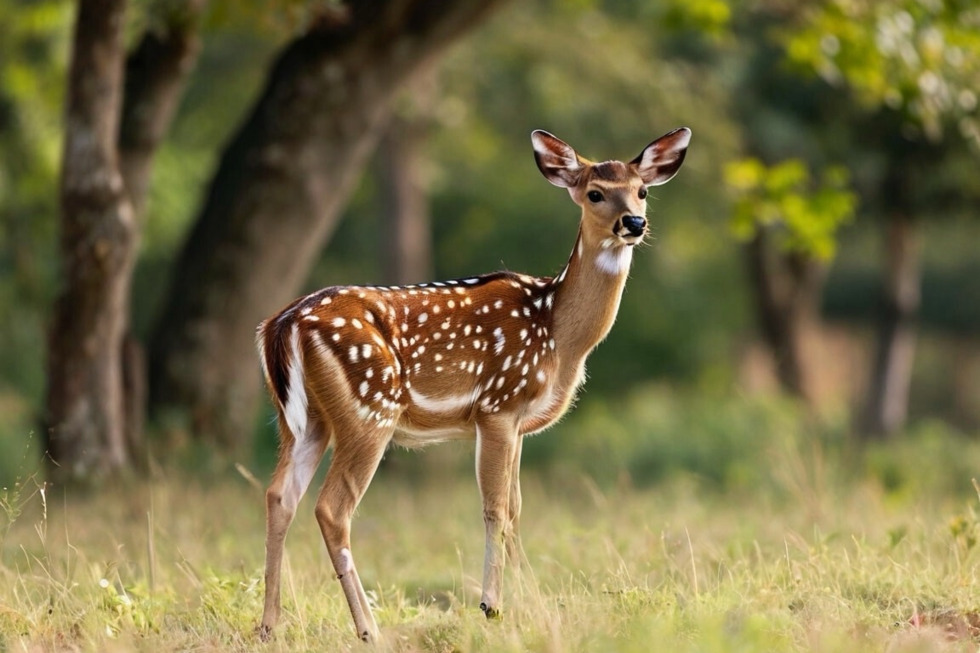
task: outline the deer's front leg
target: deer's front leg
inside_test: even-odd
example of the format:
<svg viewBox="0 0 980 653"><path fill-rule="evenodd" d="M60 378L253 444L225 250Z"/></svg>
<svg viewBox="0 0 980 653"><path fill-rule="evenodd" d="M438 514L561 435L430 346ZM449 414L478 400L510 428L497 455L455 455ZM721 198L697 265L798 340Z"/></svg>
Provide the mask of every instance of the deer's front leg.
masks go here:
<svg viewBox="0 0 980 653"><path fill-rule="evenodd" d="M502 575L505 563L505 530L509 525L511 478L514 456L518 441L517 428L513 421L505 418L491 419L487 418L478 422L477 427L476 467L478 483L483 503L483 513L486 530L486 543L482 599L480 606L488 618L499 615Z"/></svg>

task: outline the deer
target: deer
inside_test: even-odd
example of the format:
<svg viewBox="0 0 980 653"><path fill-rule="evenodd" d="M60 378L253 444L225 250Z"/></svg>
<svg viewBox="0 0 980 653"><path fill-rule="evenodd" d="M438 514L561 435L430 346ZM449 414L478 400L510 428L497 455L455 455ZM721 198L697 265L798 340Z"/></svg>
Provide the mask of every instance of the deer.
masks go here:
<svg viewBox="0 0 980 653"><path fill-rule="evenodd" d="M403 286L332 286L297 299L257 327L257 348L266 384L277 413L279 441L278 461L266 494L266 550L264 610L258 630L262 640L269 639L280 617L280 577L285 538L299 503L328 448L333 456L315 504L315 516L360 639L378 642L380 633L357 571L350 538L352 517L390 444L413 448L454 439L475 439L475 468L485 527L485 551L480 608L489 619L500 615L502 579L506 559L520 551L519 526L522 503L519 472L523 438L549 428L567 412L584 380L586 358L608 334L615 320L636 246L648 235L647 189L673 179L684 160L692 131L682 126L649 143L633 161L591 162L548 131L536 130L530 135L537 168L551 184L566 189L581 211L577 238L566 265L555 277L538 277L506 271L458 279Z"/></svg>

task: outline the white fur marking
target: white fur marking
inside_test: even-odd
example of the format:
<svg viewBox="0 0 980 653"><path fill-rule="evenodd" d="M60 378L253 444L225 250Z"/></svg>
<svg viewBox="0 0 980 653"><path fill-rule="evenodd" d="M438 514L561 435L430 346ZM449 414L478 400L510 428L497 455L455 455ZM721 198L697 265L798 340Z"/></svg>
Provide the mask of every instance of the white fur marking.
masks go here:
<svg viewBox="0 0 980 653"><path fill-rule="evenodd" d="M494 351L496 355L500 355L503 350L505 343L505 338L502 327L498 327L494 330L493 334L496 340L494 347Z"/></svg>
<svg viewBox="0 0 980 653"><path fill-rule="evenodd" d="M291 482L286 484L283 493L283 504L294 511L308 487L320 460L320 450L315 438L310 437L309 433L295 434L292 455L292 462L289 479Z"/></svg>
<svg viewBox="0 0 980 653"><path fill-rule="evenodd" d="M453 395L439 398L431 397L422 394L413 389L409 389L409 395L411 400L417 407L432 413L444 413L453 412L471 406L477 399L479 395L479 389L465 395Z"/></svg>
<svg viewBox="0 0 980 653"><path fill-rule="evenodd" d="M286 404L283 408L284 417L289 428L297 442L305 437L308 417L308 398L306 393L303 364L301 357L298 326L294 324L290 337L290 357Z"/></svg>
<svg viewBox="0 0 980 653"><path fill-rule="evenodd" d="M596 258L596 266L601 270L609 274L616 275L626 273L629 269L631 263L633 247L623 246L617 249L603 249Z"/></svg>
<svg viewBox="0 0 980 653"><path fill-rule="evenodd" d="M353 569L353 561L351 551L345 547L340 549L338 553L338 566L337 573L341 576L351 572Z"/></svg>

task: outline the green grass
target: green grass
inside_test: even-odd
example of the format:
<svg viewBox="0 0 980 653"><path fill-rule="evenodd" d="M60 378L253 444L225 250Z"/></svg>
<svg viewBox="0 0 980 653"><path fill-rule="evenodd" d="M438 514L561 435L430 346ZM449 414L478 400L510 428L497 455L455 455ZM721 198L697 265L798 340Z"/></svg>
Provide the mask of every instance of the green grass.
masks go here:
<svg viewBox="0 0 980 653"><path fill-rule="evenodd" d="M877 448L858 460L841 448L773 435L754 445L753 485L738 473L731 482L683 470L644 484L615 474L602 483L566 464L550 467L541 460L524 471L523 541L532 570L507 570L503 619L488 622L478 609L484 540L479 500L465 446L398 454L370 488L354 523L354 554L385 638L381 649L399 651L976 651L980 636L980 596L978 589L979 500L968 473L980 460L978 445L925 430L898 446ZM0 493L0 651L249 650L253 651L360 650L339 585L332 575L307 497L289 536L283 593L284 615L274 641L263 645L253 633L261 613L264 520L262 490L239 474L207 479L157 470L153 478L75 496L40 490L31 478ZM562 437L559 429L540 438Z"/></svg>

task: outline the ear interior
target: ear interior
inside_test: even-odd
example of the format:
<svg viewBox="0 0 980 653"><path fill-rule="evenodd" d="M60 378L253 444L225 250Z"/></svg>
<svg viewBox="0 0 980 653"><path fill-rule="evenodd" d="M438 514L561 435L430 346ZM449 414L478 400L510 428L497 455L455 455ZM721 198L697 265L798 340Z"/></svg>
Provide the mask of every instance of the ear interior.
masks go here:
<svg viewBox="0 0 980 653"><path fill-rule="evenodd" d="M691 136L691 130L683 127L670 132L650 143L631 163L643 181L648 186L660 185L667 182L675 175L683 163Z"/></svg>
<svg viewBox="0 0 980 653"><path fill-rule="evenodd" d="M583 168L575 151L572 147L546 131L537 130L532 133L531 138L537 166L547 180L556 186L567 188L576 186Z"/></svg>

